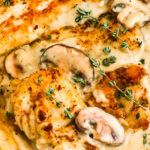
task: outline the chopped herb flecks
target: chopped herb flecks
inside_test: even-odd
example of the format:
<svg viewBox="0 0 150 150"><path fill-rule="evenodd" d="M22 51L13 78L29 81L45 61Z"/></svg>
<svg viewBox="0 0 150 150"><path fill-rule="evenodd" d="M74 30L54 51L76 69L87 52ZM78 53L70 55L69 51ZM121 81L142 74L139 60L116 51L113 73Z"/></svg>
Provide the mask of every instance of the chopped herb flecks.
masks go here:
<svg viewBox="0 0 150 150"><path fill-rule="evenodd" d="M109 55L111 51L109 47L109 46L106 46L103 50L103 52L107 55L108 53Z"/></svg>
<svg viewBox="0 0 150 150"><path fill-rule="evenodd" d="M125 27L122 33L125 34L127 34L125 33L129 30L126 28Z"/></svg>
<svg viewBox="0 0 150 150"><path fill-rule="evenodd" d="M43 48L39 51L42 52L43 52L47 49L45 48Z"/></svg>
<svg viewBox="0 0 150 150"><path fill-rule="evenodd" d="M125 106L121 103L119 104L120 108L123 108Z"/></svg>
<svg viewBox="0 0 150 150"><path fill-rule="evenodd" d="M47 52L44 52L43 57L46 58L47 56Z"/></svg>
<svg viewBox="0 0 150 150"><path fill-rule="evenodd" d="M4 3L5 6L10 6L11 4L11 0L5 0Z"/></svg>
<svg viewBox="0 0 150 150"><path fill-rule="evenodd" d="M36 40L38 43L41 42L41 39L36 39Z"/></svg>
<svg viewBox="0 0 150 150"><path fill-rule="evenodd" d="M143 145L146 145L147 143L147 134L146 132L143 136Z"/></svg>
<svg viewBox="0 0 150 150"><path fill-rule="evenodd" d="M111 80L108 84L110 85L108 86L114 87L116 84L116 80L112 81Z"/></svg>
<svg viewBox="0 0 150 150"><path fill-rule="evenodd" d="M123 96L127 99L126 100L130 101L130 100L134 99L133 93L132 90L129 89L125 91Z"/></svg>
<svg viewBox="0 0 150 150"><path fill-rule="evenodd" d="M124 49L129 48L129 46L127 42L126 41L125 39L123 42L122 40L122 48Z"/></svg>
<svg viewBox="0 0 150 150"><path fill-rule="evenodd" d="M71 110L68 108L67 107L64 111L65 115L70 119L74 118L73 117L71 113L69 111Z"/></svg>
<svg viewBox="0 0 150 150"><path fill-rule="evenodd" d="M105 58L102 62L104 66L110 66L110 64L112 64L116 62L116 57L114 56L110 56L109 58Z"/></svg>
<svg viewBox="0 0 150 150"><path fill-rule="evenodd" d="M85 80L82 78L74 75L72 78L76 83L79 83L82 88L84 88L86 84Z"/></svg>
<svg viewBox="0 0 150 150"><path fill-rule="evenodd" d="M53 100L53 96L52 98L51 94L54 94L54 88L49 88L46 92L46 96L50 97L49 98L49 100Z"/></svg>
<svg viewBox="0 0 150 150"><path fill-rule="evenodd" d="M120 32L120 29L118 27L115 32L112 33L112 36L115 40L117 38Z"/></svg>
<svg viewBox="0 0 150 150"><path fill-rule="evenodd" d="M109 62L112 64L116 62L116 57L114 56L110 56L109 58Z"/></svg>
<svg viewBox="0 0 150 150"><path fill-rule="evenodd" d="M145 64L145 59L140 59L140 63L143 64Z"/></svg>
<svg viewBox="0 0 150 150"><path fill-rule="evenodd" d="M140 116L140 114L138 112L136 115L136 119L138 120Z"/></svg>
<svg viewBox="0 0 150 150"><path fill-rule="evenodd" d="M47 94L48 97L49 95L54 93L54 88L48 88L50 89L46 92Z"/></svg>
<svg viewBox="0 0 150 150"><path fill-rule="evenodd" d="M104 76L105 74L105 72L103 70L99 70L99 73Z"/></svg>
<svg viewBox="0 0 150 150"><path fill-rule="evenodd" d="M100 61L99 61L94 58L90 58L90 61L93 67L98 68L100 67Z"/></svg>
<svg viewBox="0 0 150 150"><path fill-rule="evenodd" d="M40 77L42 76L40 74L38 77L38 83L40 84L42 80Z"/></svg>
<svg viewBox="0 0 150 150"><path fill-rule="evenodd" d="M139 41L137 38L136 43L137 43L140 48L142 44L142 41Z"/></svg>
<svg viewBox="0 0 150 150"><path fill-rule="evenodd" d="M52 38L50 34L46 39L47 40L51 40Z"/></svg>
<svg viewBox="0 0 150 150"><path fill-rule="evenodd" d="M104 23L102 26L102 29L108 29L109 28L109 24L108 23Z"/></svg>
<svg viewBox="0 0 150 150"><path fill-rule="evenodd" d="M77 12L78 15L75 19L76 22L80 22L83 18L87 18L91 16L92 12L93 11L86 11L80 8L79 9L78 7Z"/></svg>
<svg viewBox="0 0 150 150"><path fill-rule="evenodd" d="M57 101L56 104L56 105L59 109L62 103L61 101Z"/></svg>
<svg viewBox="0 0 150 150"><path fill-rule="evenodd" d="M6 117L9 118L10 118L10 112L7 111L6 113Z"/></svg>

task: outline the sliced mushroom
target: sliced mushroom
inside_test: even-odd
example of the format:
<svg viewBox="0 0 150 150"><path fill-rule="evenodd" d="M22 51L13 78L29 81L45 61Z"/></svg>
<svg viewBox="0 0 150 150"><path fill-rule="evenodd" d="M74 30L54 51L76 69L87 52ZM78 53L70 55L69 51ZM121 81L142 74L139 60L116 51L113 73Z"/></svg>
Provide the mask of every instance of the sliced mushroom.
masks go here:
<svg viewBox="0 0 150 150"><path fill-rule="evenodd" d="M80 111L76 119L76 123L79 130L85 133L92 134L94 139L98 140L107 144L114 145L120 145L124 140L124 130L122 126L120 124L116 118L109 114L103 111L103 110L96 107L88 107ZM95 125L95 129L94 127Z"/></svg>
<svg viewBox="0 0 150 150"><path fill-rule="evenodd" d="M137 24L141 26L144 22L149 20L150 18L150 10L149 6L139 1L135 0L136 1L124 0L114 0L114 2L113 2L111 7L114 12L117 13L118 13L117 19L128 28L132 28Z"/></svg>
<svg viewBox="0 0 150 150"><path fill-rule="evenodd" d="M39 65L37 64L39 63L35 62L35 59L31 53L24 51L26 50L21 49L17 49L12 51L5 57L4 63L4 67L6 71L10 76L11 74L11 77L20 79L24 78L32 73L38 68L35 67ZM33 66L35 63L36 65L33 68Z"/></svg>
<svg viewBox="0 0 150 150"><path fill-rule="evenodd" d="M72 47L62 44L56 44L52 46L51 46L48 48L46 50L43 54L41 58L41 63L46 62L50 62L58 66L63 69L63 70L67 72L71 71L85 79L90 83L93 80L94 76L94 70L92 66L91 65L89 57L84 53L80 50L76 48ZM46 54L46 57L43 56Z"/></svg>

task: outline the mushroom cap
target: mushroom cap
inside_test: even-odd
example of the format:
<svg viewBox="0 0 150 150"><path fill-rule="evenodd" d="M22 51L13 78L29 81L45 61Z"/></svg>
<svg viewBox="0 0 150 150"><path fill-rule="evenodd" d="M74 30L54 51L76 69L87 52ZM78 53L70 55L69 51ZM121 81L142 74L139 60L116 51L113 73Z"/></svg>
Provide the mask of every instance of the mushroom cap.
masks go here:
<svg viewBox="0 0 150 150"><path fill-rule="evenodd" d="M88 132L93 134L95 139L99 140L107 144L114 145L120 145L124 140L124 130L123 128L117 119L113 116L112 115L105 112L101 109L96 107L87 107L80 111L77 117L76 118L76 123L78 128L83 132ZM96 129L95 129L92 128L92 124L95 125L96 123ZM95 131L96 130L96 133Z"/></svg>
<svg viewBox="0 0 150 150"><path fill-rule="evenodd" d="M47 48L43 54L41 58L41 63L44 62L51 62L56 65L63 69L66 72L72 71L73 72L78 75L79 75L87 80L89 83L93 81L94 77L94 69L91 64L90 61L89 57L85 53L80 50L76 48L72 47L62 44L56 44ZM45 57L44 58L44 53L47 53L47 56Z"/></svg>
<svg viewBox="0 0 150 150"><path fill-rule="evenodd" d="M5 58L4 62L4 66L6 73L8 73L11 77L19 79L22 79L28 76L34 72L36 70L37 70L38 63L36 62L36 58L34 58L34 56L30 53L32 52L28 52L23 49L20 48L12 50L9 54L8 52L8 54ZM33 64L37 64L37 66L34 66L33 68Z"/></svg>
<svg viewBox="0 0 150 150"><path fill-rule="evenodd" d="M136 26L134 25L138 25L143 26L143 23L149 20L150 20L150 9L148 5L149 4L142 3L144 2L140 1L135 0L137 1L123 0L114 0L111 6L111 7L113 11L114 12L118 13L117 20L118 18L118 21L125 25L128 28L132 28Z"/></svg>

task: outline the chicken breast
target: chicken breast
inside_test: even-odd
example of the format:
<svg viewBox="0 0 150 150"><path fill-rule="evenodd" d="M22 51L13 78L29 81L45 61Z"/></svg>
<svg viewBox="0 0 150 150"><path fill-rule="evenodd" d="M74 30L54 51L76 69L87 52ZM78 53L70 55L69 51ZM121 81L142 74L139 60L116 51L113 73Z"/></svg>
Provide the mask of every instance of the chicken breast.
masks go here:
<svg viewBox="0 0 150 150"><path fill-rule="evenodd" d="M92 100L88 102L90 106L96 106L102 108L103 108L108 112L114 115L118 118L127 118L128 126L129 127L134 128L138 128L142 127L144 129L148 128L149 121L148 120L146 113L146 111L140 108L132 101L132 97L140 104L146 107L147 107L148 99L146 96L147 92L147 90L142 86L140 82L146 73L145 69L139 66L135 65L130 65L126 67L121 67L111 72L107 72L107 75L111 80L116 82L117 86L119 86L123 93L122 93L117 89L110 85L110 80L106 77L103 78L93 91L93 96ZM126 98L126 96L124 95L129 95L131 99ZM129 122L134 119L136 121Z"/></svg>
<svg viewBox="0 0 150 150"><path fill-rule="evenodd" d="M53 146L53 141L56 145L57 142L62 140L66 138L71 140L76 131L75 127L70 125L76 114L80 109L85 107L85 104L81 101L80 97L73 84L68 80L63 72L59 69L53 69L51 70L42 70L37 72L33 74L27 78L21 81L17 85L14 89L12 99L14 106L14 111L16 123L22 131L24 131L27 137L32 140L39 144L37 145L51 143Z"/></svg>

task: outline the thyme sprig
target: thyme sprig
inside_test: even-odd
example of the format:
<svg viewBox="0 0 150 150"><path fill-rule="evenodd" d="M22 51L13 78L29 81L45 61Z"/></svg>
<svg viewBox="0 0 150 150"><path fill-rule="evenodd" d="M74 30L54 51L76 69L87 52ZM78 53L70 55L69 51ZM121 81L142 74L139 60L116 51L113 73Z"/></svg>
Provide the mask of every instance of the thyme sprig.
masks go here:
<svg viewBox="0 0 150 150"><path fill-rule="evenodd" d="M117 84L116 80L112 81L108 75L104 72L105 71L101 69L100 64L98 68L96 66L95 68L99 69L99 73L104 76L109 80L108 84L112 87L116 88L126 99L126 100L134 102L137 106L141 107L143 110L147 110L148 109L140 104L138 103L140 102L136 101L133 95L133 94L132 90L122 90ZM96 60L97 59L91 58L95 60L95 62L100 62Z"/></svg>
<svg viewBox="0 0 150 150"><path fill-rule="evenodd" d="M90 11L86 11L80 8L79 9L78 7L77 12L78 15L75 19L76 22L80 22L81 20L85 18L89 18L91 16L92 12L90 9Z"/></svg>
<svg viewBox="0 0 150 150"><path fill-rule="evenodd" d="M120 28L118 28L114 31L113 31L108 27L110 27L109 23L106 23L105 21L105 23L101 25L101 27L103 30L107 30L106 29L112 33L112 36L114 39L118 39L122 41L122 47L123 49L127 49L127 47L130 51L130 48L127 42L125 42L127 41L123 39L119 36L120 32ZM127 32L122 33L124 34Z"/></svg>

